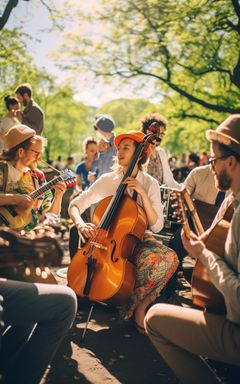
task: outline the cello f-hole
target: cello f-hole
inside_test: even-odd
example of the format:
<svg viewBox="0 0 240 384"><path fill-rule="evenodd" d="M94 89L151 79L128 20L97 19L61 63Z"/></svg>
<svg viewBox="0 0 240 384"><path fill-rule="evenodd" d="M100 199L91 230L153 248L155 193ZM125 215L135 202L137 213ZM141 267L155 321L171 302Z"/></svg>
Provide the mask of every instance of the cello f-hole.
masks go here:
<svg viewBox="0 0 240 384"><path fill-rule="evenodd" d="M118 257L114 258L114 255L116 247L116 242L115 240L111 240L110 243L111 244L113 244L113 246L111 254L111 261L114 263L118 261L119 259Z"/></svg>

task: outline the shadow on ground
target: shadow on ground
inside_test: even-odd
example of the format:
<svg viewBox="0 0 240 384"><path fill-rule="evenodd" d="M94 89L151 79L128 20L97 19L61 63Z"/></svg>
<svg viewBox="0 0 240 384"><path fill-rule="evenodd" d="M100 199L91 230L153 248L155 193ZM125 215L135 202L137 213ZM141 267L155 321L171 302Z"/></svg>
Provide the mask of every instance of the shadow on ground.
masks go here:
<svg viewBox="0 0 240 384"><path fill-rule="evenodd" d="M176 379L151 344L147 337L138 334L131 322L121 322L118 318L118 312L114 309L95 304L90 323L84 341L81 341L83 331L90 307L85 304L80 305L80 309L73 327L63 342L54 360L50 369L45 376L43 383L50 384L94 383L95 384L109 383L140 384L176 384Z"/></svg>

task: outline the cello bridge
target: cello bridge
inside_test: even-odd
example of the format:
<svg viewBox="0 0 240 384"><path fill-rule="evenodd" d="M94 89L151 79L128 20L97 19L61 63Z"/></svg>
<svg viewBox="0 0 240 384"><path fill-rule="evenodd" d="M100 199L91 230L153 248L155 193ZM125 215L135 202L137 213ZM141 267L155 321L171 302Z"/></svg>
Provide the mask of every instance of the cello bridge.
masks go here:
<svg viewBox="0 0 240 384"><path fill-rule="evenodd" d="M91 240L91 245L95 246L96 248L101 249L106 251L107 249L107 247L99 243L92 241Z"/></svg>

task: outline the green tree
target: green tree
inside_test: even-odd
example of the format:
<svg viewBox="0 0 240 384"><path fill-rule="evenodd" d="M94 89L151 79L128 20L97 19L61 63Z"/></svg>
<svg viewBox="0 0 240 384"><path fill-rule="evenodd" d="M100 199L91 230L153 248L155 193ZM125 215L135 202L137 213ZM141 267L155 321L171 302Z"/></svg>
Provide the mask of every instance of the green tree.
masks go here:
<svg viewBox="0 0 240 384"><path fill-rule="evenodd" d="M2 4L2 0L0 2L1 9L0 10L0 30L2 30L6 25L12 13L13 9L17 7L19 4L19 0L12 0L4 1L4 4ZM57 17L57 12L52 0L39 0L39 3L46 7L52 20L56 27L61 28L60 24L58 24L59 17ZM32 0L21 0L27 2Z"/></svg>
<svg viewBox="0 0 240 384"><path fill-rule="evenodd" d="M127 79L136 77L144 83L149 78L156 79L156 88L159 88L163 97L170 97L176 94L184 98L194 106L200 106L197 118L202 118L215 112L219 113L218 121L222 119L222 114L240 113L239 99L240 77L240 6L237 0L126 0L111 0L102 2L102 10L97 17L96 13L88 18L92 22L99 22L94 35L94 29L84 38L83 33L73 36L67 41L68 50L74 58L74 63L79 67L87 68L99 76L111 77L116 76ZM85 19L81 12L80 19L80 26Z"/></svg>
<svg viewBox="0 0 240 384"><path fill-rule="evenodd" d="M82 142L86 136L88 136L92 129L93 113L90 108L81 103L74 101L73 97L73 93L71 89L67 87L63 87L59 88L55 88L53 92L46 97L45 109L46 117L46 122L44 130L44 135L48 140L46 148L46 159L56 159L59 154L65 157L76 153L80 154L82 151Z"/></svg>
<svg viewBox="0 0 240 384"><path fill-rule="evenodd" d="M129 130L135 130L140 128L140 121L141 117L147 113L152 112L156 112L158 108L153 104L144 99L139 98L133 99L124 98L120 98L111 101L101 106L97 112L98 113L107 113L111 115L114 119L116 123L116 131L115 129L116 134L128 131Z"/></svg>
<svg viewBox="0 0 240 384"><path fill-rule="evenodd" d="M19 84L26 82L31 83L33 90L33 98L38 102L45 112L46 117L43 135L48 139L48 143L46 147L46 159L55 158L61 154L64 158L76 152L80 154L82 140L88 133L94 119L92 109L85 106L84 104L74 101L72 89L65 87L57 87L55 83L55 79L44 70L37 68L33 63L32 57L27 53L26 47L22 40L30 37L26 35L23 36L15 29L11 31L4 29L0 33L1 38L0 45L0 95L1 99L0 108L0 116L5 115L6 111L3 99L6 94L14 95L14 91Z"/></svg>

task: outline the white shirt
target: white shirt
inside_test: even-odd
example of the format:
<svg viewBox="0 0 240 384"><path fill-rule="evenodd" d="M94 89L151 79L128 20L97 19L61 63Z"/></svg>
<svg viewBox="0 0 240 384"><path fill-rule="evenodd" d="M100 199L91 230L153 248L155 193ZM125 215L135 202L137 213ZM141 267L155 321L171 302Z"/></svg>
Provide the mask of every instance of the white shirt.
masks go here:
<svg viewBox="0 0 240 384"><path fill-rule="evenodd" d="M156 150L157 150L160 157L162 163L163 173L163 184L170 188L174 188L179 189L181 185L174 179L172 172L170 168L166 153L165 152L161 147L157 147Z"/></svg>
<svg viewBox="0 0 240 384"><path fill-rule="evenodd" d="M114 195L123 177L123 174L116 174L115 172L111 172L103 175L92 184L89 189L83 192L70 203L69 210L72 206L76 206L78 208L80 215L88 208L92 205L109 196ZM151 231L156 233L160 231L163 227L163 208L159 191L159 187L158 182L154 178L147 174L139 171L136 178L140 183L143 187L147 194L153 208L157 214L158 218L155 224L150 227ZM140 196L137 196L137 203L141 206L143 206Z"/></svg>
<svg viewBox="0 0 240 384"><path fill-rule="evenodd" d="M191 171L184 182L187 190L191 196L195 199L214 205L215 203L218 192L218 190L215 185L215 181L213 172L211 171L211 167L212 166L208 165L197 167L191 170Z"/></svg>

